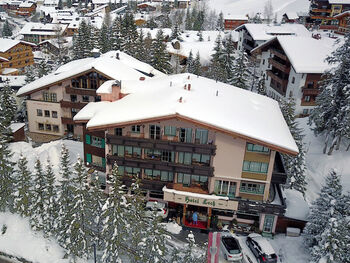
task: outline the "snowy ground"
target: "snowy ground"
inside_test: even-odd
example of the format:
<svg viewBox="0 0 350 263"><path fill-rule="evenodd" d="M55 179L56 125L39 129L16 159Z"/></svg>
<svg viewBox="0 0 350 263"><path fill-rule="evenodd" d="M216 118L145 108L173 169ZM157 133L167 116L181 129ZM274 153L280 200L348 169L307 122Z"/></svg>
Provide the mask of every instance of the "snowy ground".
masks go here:
<svg viewBox="0 0 350 263"><path fill-rule="evenodd" d="M304 140L306 151L306 165L307 171L306 171L308 183L306 194L306 200L310 203L317 198L319 192L324 182L324 179L331 169L334 168L342 175L342 183L344 191L350 191L350 152L345 152L346 146L344 143L341 147L339 151L334 151L331 156L322 153L322 151L324 140L324 136L320 136L316 137L315 136L307 124L308 118L303 118L298 120L300 127L304 129L305 136Z"/></svg>
<svg viewBox="0 0 350 263"><path fill-rule="evenodd" d="M236 15L241 15L261 13L263 14L265 3L269 0L206 0L210 8L214 9L218 12L223 11L224 15L229 15L227 14ZM279 20L285 12L308 12L310 3L309 0L271 0L274 10L278 15Z"/></svg>

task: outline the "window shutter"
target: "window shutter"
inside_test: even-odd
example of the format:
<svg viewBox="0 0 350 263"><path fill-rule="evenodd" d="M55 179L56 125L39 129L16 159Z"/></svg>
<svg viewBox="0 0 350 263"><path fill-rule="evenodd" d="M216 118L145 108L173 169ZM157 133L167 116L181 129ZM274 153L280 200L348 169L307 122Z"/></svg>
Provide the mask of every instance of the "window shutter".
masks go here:
<svg viewBox="0 0 350 263"><path fill-rule="evenodd" d="M92 163L92 158L91 154L86 154L86 162L90 164Z"/></svg>
<svg viewBox="0 0 350 263"><path fill-rule="evenodd" d="M91 142L91 136L86 134L85 138L86 136L86 144L89 144L90 146Z"/></svg>
<svg viewBox="0 0 350 263"><path fill-rule="evenodd" d="M102 158L102 166L105 167L106 167L106 163L105 158Z"/></svg>
<svg viewBox="0 0 350 263"><path fill-rule="evenodd" d="M101 142L101 148L105 148L105 139L102 139Z"/></svg>

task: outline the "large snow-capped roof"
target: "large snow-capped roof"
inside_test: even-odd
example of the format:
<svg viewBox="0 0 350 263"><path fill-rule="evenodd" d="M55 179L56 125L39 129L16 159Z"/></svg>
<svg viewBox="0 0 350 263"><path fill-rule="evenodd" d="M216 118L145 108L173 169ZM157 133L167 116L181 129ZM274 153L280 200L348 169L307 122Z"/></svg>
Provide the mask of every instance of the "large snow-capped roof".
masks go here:
<svg viewBox="0 0 350 263"><path fill-rule="evenodd" d="M250 34L252 38L256 41L265 41L270 39L278 35L282 35L307 36L311 36L311 33L306 29L304 25L298 24L282 24L278 25L260 24L245 24L236 28L236 31L245 28Z"/></svg>
<svg viewBox="0 0 350 263"><path fill-rule="evenodd" d="M4 38L0 38L0 52L5 52L15 46L20 43L28 45L35 46L35 44L26 42L25 41L15 40Z"/></svg>
<svg viewBox="0 0 350 263"><path fill-rule="evenodd" d="M267 46L273 42L278 41L288 58L294 69L297 73L323 73L332 67L325 60L331 53L335 47L335 40L330 38L323 38L319 40L309 37L285 36L278 36L262 44L256 48L251 51L253 52Z"/></svg>
<svg viewBox="0 0 350 263"><path fill-rule="evenodd" d="M164 74L149 65L138 60L120 51L110 51L97 58L88 58L76 60L68 63L60 67L54 72L30 83L24 86L17 92L17 96L26 95L42 88L47 87L63 80L88 71L94 69L112 79L121 80L127 80L138 79L141 77L146 77L145 74L151 74L157 76L163 76ZM118 53L119 55L119 59L115 58Z"/></svg>
<svg viewBox="0 0 350 263"><path fill-rule="evenodd" d="M177 118L198 123L229 134L266 145L282 152L297 153L298 149L285 122L277 102L267 97L209 79L189 74L179 74L170 76L134 81L123 81L121 85L121 92L128 95L121 99L104 105L98 110L94 109L94 113L85 113L91 109L86 106L75 116L74 120L79 120L81 116L94 115L87 123L87 129L98 129L102 127L113 127L156 119ZM190 85L190 90L183 87Z"/></svg>
<svg viewBox="0 0 350 263"><path fill-rule="evenodd" d="M329 3L332 4L350 4L350 0L329 0Z"/></svg>
<svg viewBox="0 0 350 263"><path fill-rule="evenodd" d="M19 34L26 35L33 35L31 34L40 35L56 35L58 31L62 34L65 30L67 27L67 25L61 24L48 24L50 23L44 24L40 23L27 22L24 26L20 31Z"/></svg>

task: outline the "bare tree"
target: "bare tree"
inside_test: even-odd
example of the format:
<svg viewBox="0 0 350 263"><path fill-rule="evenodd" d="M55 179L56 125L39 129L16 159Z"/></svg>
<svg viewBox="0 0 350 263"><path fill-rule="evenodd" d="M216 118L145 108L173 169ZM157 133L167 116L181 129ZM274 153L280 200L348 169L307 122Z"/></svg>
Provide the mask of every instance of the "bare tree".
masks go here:
<svg viewBox="0 0 350 263"><path fill-rule="evenodd" d="M265 3L264 10L264 18L267 24L271 23L273 16L274 12L271 0L269 0Z"/></svg>

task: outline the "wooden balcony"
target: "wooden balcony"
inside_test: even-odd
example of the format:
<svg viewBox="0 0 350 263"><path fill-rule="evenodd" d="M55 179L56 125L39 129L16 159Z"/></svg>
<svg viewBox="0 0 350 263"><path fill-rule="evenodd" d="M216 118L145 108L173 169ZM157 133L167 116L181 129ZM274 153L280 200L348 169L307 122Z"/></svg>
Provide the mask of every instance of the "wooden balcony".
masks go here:
<svg viewBox="0 0 350 263"><path fill-rule="evenodd" d="M274 48L271 48L271 53L276 56L282 59L283 60L287 61L288 60L287 56L283 53L282 53L283 51L278 50Z"/></svg>
<svg viewBox="0 0 350 263"><path fill-rule="evenodd" d="M300 105L303 106L316 106L316 101L311 101L305 102L307 101L302 100Z"/></svg>
<svg viewBox="0 0 350 263"><path fill-rule="evenodd" d="M81 95L96 96L96 90L90 89L74 88L70 86L66 86L65 88L65 92L68 94L79 95Z"/></svg>
<svg viewBox="0 0 350 263"><path fill-rule="evenodd" d="M203 194L209 194L209 192L206 185L206 187L196 184L186 187L182 185L184 184L174 183L168 183L166 186L167 188L176 190L181 191L194 193Z"/></svg>
<svg viewBox="0 0 350 263"><path fill-rule="evenodd" d="M325 30L337 30L338 29L338 25L320 25L320 29Z"/></svg>
<svg viewBox="0 0 350 263"><path fill-rule="evenodd" d="M163 150L174 151L186 152L197 153L202 154L215 155L216 151L216 145L212 144L187 143L170 140L155 140L151 139L122 136L107 134L106 139L108 144L113 144L131 146L135 146L143 148L147 148Z"/></svg>
<svg viewBox="0 0 350 263"><path fill-rule="evenodd" d="M311 12L316 13L330 13L333 11L330 9L324 9L315 8L311 9Z"/></svg>
<svg viewBox="0 0 350 263"><path fill-rule="evenodd" d="M316 88L303 88L302 90L304 95L315 95L317 96L320 92L320 90Z"/></svg>
<svg viewBox="0 0 350 263"><path fill-rule="evenodd" d="M62 124L74 124L74 122L72 118L65 117L61 117L61 120Z"/></svg>
<svg viewBox="0 0 350 263"><path fill-rule="evenodd" d="M70 108L81 109L88 104L86 103L81 102L77 102L65 101L61 100L60 103L61 107L66 108Z"/></svg>
<svg viewBox="0 0 350 263"><path fill-rule="evenodd" d="M277 61L272 58L269 58L269 63L273 66L281 71L287 73L285 74L289 74L290 70L290 66L289 65L285 65Z"/></svg>

